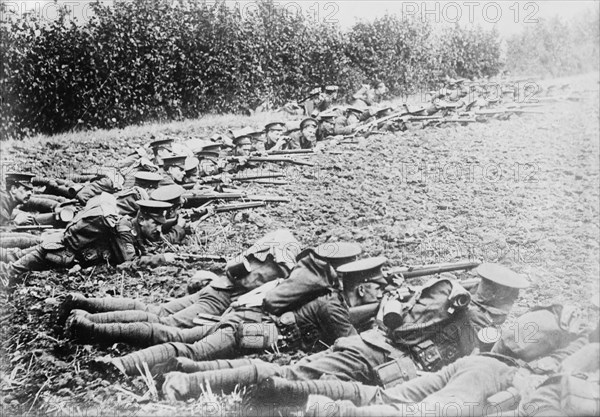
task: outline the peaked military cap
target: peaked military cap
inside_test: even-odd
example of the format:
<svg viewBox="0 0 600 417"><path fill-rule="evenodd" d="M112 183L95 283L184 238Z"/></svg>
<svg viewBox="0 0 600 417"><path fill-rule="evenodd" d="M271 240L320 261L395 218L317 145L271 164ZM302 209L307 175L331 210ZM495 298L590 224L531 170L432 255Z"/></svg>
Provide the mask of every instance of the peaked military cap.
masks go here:
<svg viewBox="0 0 600 417"><path fill-rule="evenodd" d="M175 139L169 138L166 139L162 139L156 140L150 143L149 145L152 149L167 148L171 146Z"/></svg>
<svg viewBox="0 0 600 417"><path fill-rule="evenodd" d="M387 261L387 257L372 257L344 264L337 268L337 272L341 274L344 282L360 283L371 282L382 284L388 284L383 275L381 268Z"/></svg>
<svg viewBox="0 0 600 417"><path fill-rule="evenodd" d="M475 270L482 279L472 300L483 305L490 310L496 309L498 314L508 314L519 295L519 289L525 288L529 285L526 279L522 276L499 264L489 263L483 263Z"/></svg>
<svg viewBox="0 0 600 417"><path fill-rule="evenodd" d="M326 120L335 118L339 115L337 113L330 111L325 111L327 112L322 112L317 115L319 116L317 116L319 120Z"/></svg>
<svg viewBox="0 0 600 417"><path fill-rule="evenodd" d="M200 151L195 154L198 159L200 160L208 158L212 158L214 159L219 157L220 155L220 153L215 151L207 151L203 150L201 151Z"/></svg>
<svg viewBox="0 0 600 417"><path fill-rule="evenodd" d="M346 108L346 112L354 113L359 115L359 116L363 114L364 110L356 107L351 107L351 106Z"/></svg>
<svg viewBox="0 0 600 417"><path fill-rule="evenodd" d="M241 136L234 138L234 141L233 141L236 146L249 145L251 145L252 144L250 135L244 135L246 136Z"/></svg>
<svg viewBox="0 0 600 417"><path fill-rule="evenodd" d="M211 143L202 147L201 151L214 152L218 152L222 149L223 145L220 143Z"/></svg>
<svg viewBox="0 0 600 417"><path fill-rule="evenodd" d="M145 200L140 200L137 202L139 209L140 213L153 219L159 223L162 224L166 223L167 220L165 216L166 210L170 209L173 206L169 203L161 201Z"/></svg>
<svg viewBox="0 0 600 417"><path fill-rule="evenodd" d="M477 267L475 271L483 278L490 281L506 287L520 289L527 288L529 285L528 281L521 275L500 264L494 263L483 263Z"/></svg>
<svg viewBox="0 0 600 417"><path fill-rule="evenodd" d="M285 128L285 124L282 122L272 122L265 125L265 131L274 130L279 130L283 131Z"/></svg>
<svg viewBox="0 0 600 417"><path fill-rule="evenodd" d="M150 196L152 200L169 203L172 206L180 204L181 200L181 196L184 194L185 190L183 187L177 184L173 184L171 185L163 186L158 188L152 192Z"/></svg>
<svg viewBox="0 0 600 417"><path fill-rule="evenodd" d="M184 170L187 172L193 172L193 171L198 169L199 162L200 162L198 158L194 157L187 157L185 161Z"/></svg>
<svg viewBox="0 0 600 417"><path fill-rule="evenodd" d="M356 243L346 242L329 242L320 245L313 249L317 255L326 259L336 268L344 264L355 261L357 257L363 251L360 245Z"/></svg>
<svg viewBox="0 0 600 417"><path fill-rule="evenodd" d="M335 92L339 90L339 87L335 85L329 85L325 87L325 91L329 93Z"/></svg>
<svg viewBox="0 0 600 417"><path fill-rule="evenodd" d="M321 93L322 89L322 87L315 87L310 91L309 96L313 96L318 94Z"/></svg>
<svg viewBox="0 0 600 417"><path fill-rule="evenodd" d="M31 173L17 172L10 172L5 175L5 181L7 185L20 185L26 187L24 188L33 189L33 185L30 183L35 175Z"/></svg>
<svg viewBox="0 0 600 417"><path fill-rule="evenodd" d="M160 174L152 172L144 171L139 171L134 174L134 185L144 188L157 188L159 183L164 179Z"/></svg>
<svg viewBox="0 0 600 417"><path fill-rule="evenodd" d="M318 124L317 120L311 117L304 119L300 124L300 129L304 129L306 126L311 124L315 126L316 128L318 125Z"/></svg>
<svg viewBox="0 0 600 417"><path fill-rule="evenodd" d="M171 167L174 166L180 167L182 169L186 168L185 167L185 163L186 157L185 155L178 155L174 156L162 157L163 163L163 168L166 170Z"/></svg>

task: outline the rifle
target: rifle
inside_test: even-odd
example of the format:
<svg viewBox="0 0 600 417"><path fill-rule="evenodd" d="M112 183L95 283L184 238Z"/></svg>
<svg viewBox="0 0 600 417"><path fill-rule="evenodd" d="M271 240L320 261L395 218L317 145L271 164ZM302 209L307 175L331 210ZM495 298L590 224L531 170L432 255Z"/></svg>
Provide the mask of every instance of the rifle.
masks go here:
<svg viewBox="0 0 600 417"><path fill-rule="evenodd" d="M476 116L490 116L502 114L544 114L545 112L531 110L523 109L512 108L510 109L487 109L481 110L474 112Z"/></svg>
<svg viewBox="0 0 600 417"><path fill-rule="evenodd" d="M406 267L399 267L393 268L383 271L383 276L387 278L393 275L398 275L405 279L414 278L429 275L431 275L460 270L470 270L480 265L480 262L461 261L463 262L449 263L443 263L427 265L422 265Z"/></svg>
<svg viewBox="0 0 600 417"><path fill-rule="evenodd" d="M268 156L269 155L285 155L304 154L314 154L314 151L311 149L290 149L288 150L281 150L267 151Z"/></svg>
<svg viewBox="0 0 600 417"><path fill-rule="evenodd" d="M349 316L350 322L354 325L358 325L366 322L370 319L375 317L381 305L381 301L370 303L363 305L349 308ZM475 278L471 279L461 280L458 282L466 289L470 291L479 284L480 280L479 278ZM396 290L395 291L400 301L406 301L412 294L408 288L404 287Z"/></svg>
<svg viewBox="0 0 600 417"><path fill-rule="evenodd" d="M288 157L282 156L283 157L271 156L262 157L258 156L252 156L247 158L247 162L279 162L290 163L296 165L310 166L314 166L314 164L310 162L302 160L293 159ZM231 157L226 160L229 162L239 162L239 157Z"/></svg>
<svg viewBox="0 0 600 417"><path fill-rule="evenodd" d="M186 253L176 254L175 257L176 260L190 261L211 262L225 263L228 261L224 257L217 255L201 255Z"/></svg>
<svg viewBox="0 0 600 417"><path fill-rule="evenodd" d="M22 226L15 226L11 228L11 231L15 232L32 231L41 231L55 228L51 225L24 225Z"/></svg>
<svg viewBox="0 0 600 417"><path fill-rule="evenodd" d="M239 199L251 201L276 202L289 202L289 199L281 196L257 195L250 195L243 192L237 193L219 193L216 192L212 193L186 193L182 195L186 200L186 206L197 207L209 201L220 200L228 200Z"/></svg>
<svg viewBox="0 0 600 417"><path fill-rule="evenodd" d="M263 201L255 201L257 202L249 201L251 202L246 202L231 204L216 205L214 206L203 208L198 208L188 209L187 214L195 221L201 221L205 219L211 215L215 213L220 213L232 211L242 210L250 208L262 207L267 204Z"/></svg>
<svg viewBox="0 0 600 417"><path fill-rule="evenodd" d="M273 179L280 178L285 176L285 174L281 173L250 174L245 174L229 175L223 173L223 174L201 177L199 181L201 183L217 183L229 181L238 181L242 182L247 181L255 181L265 179ZM188 183L183 185L184 188L189 190L193 188L196 183Z"/></svg>
<svg viewBox="0 0 600 417"><path fill-rule="evenodd" d="M272 185L284 185L288 184L288 182L283 180L279 180L261 179L256 179L258 180L253 180L254 183Z"/></svg>

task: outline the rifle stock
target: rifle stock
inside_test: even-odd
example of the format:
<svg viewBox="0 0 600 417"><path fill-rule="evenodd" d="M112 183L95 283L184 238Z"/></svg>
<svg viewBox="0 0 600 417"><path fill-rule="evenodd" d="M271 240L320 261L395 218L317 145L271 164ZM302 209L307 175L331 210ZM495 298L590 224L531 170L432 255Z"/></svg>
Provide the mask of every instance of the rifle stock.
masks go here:
<svg viewBox="0 0 600 417"><path fill-rule="evenodd" d="M224 263L227 261L224 257L217 255L201 255L186 253L176 254L175 259L179 260L190 261L213 262Z"/></svg>

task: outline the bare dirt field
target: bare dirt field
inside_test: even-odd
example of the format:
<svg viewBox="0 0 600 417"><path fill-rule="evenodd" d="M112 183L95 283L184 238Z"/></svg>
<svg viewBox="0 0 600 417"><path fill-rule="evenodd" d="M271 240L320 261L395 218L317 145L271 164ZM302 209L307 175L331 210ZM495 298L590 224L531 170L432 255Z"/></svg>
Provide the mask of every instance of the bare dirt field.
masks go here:
<svg viewBox="0 0 600 417"><path fill-rule="evenodd" d="M600 172L598 76L571 79L580 100L547 103L545 113L472 124L411 130L402 134L373 135L353 145L339 145L322 154L310 156L316 167L284 167L289 184L279 187L249 184L249 192L288 196L292 202L211 219L186 250L231 256L268 231L282 227L291 229L305 246L343 240L361 242L365 256L387 256L391 265L450 262L469 258L501 263L527 276L533 285L523 292L514 310L516 315L539 303L565 302L577 304L592 323L598 316L590 307L589 298L598 292ZM0 384L3 415L44 413L50 415L176 415L206 412L203 402L172 404L162 401L149 401L148 389L141 377L131 379L107 377L88 363L94 356L124 354L129 348L121 344L110 346L83 345L70 342L54 324L56 307L68 292L78 291L90 296L128 296L154 303L185 294L187 280L199 269L219 270L219 264L179 263L175 265L126 273L105 267L92 268L71 274L53 272L33 273L11 293L2 293L2 380ZM3 145L3 158L9 157L35 172L63 176L72 168L99 165L123 156L131 149L149 140L148 132L138 135L134 131L89 132L78 138L76 134L41 138ZM216 130L209 125L188 127L181 123L167 132L187 138L196 135L207 137ZM288 354L265 356L283 362L294 360ZM237 396L228 396L224 401L234 409Z"/></svg>

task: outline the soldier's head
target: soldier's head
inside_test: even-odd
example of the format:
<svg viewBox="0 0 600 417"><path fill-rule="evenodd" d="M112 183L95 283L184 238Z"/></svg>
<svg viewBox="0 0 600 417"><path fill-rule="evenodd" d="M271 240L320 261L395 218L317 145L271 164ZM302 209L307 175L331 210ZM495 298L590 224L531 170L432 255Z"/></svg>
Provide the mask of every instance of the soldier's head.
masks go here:
<svg viewBox="0 0 600 417"><path fill-rule="evenodd" d="M296 257L300 250L300 244L288 229L280 229L267 234L253 244L250 248L239 255L229 260L226 266L226 274L237 289L250 290L275 279L287 277L295 264Z"/></svg>
<svg viewBox="0 0 600 417"><path fill-rule="evenodd" d="M236 156L247 156L251 154L252 144L251 139L249 135L245 135L234 138L234 145L233 154Z"/></svg>
<svg viewBox="0 0 600 417"><path fill-rule="evenodd" d="M188 157L186 159L184 168L185 172L184 178L186 182L193 183L197 182L199 179L199 164L200 162L198 158L194 157Z"/></svg>
<svg viewBox="0 0 600 417"><path fill-rule="evenodd" d="M273 122L265 125L265 133L267 142L272 143L276 143L283 134L285 128L285 124L281 122Z"/></svg>
<svg viewBox="0 0 600 417"><path fill-rule="evenodd" d="M346 115L348 122L348 123L352 124L357 123L359 122L363 112L361 109L353 107L348 107L346 110Z"/></svg>
<svg viewBox="0 0 600 417"><path fill-rule="evenodd" d="M316 142L316 135L318 123L315 118L307 118L301 121L300 128L303 136L312 143L312 142Z"/></svg>
<svg viewBox="0 0 600 417"><path fill-rule="evenodd" d="M185 175L185 165L186 155L179 155L175 156L163 157L163 168L166 173L177 183L182 183L184 179Z"/></svg>
<svg viewBox="0 0 600 417"><path fill-rule="evenodd" d="M25 173L16 173L7 173L5 177L5 186L8 193L17 203L21 204L27 202L30 198L32 194L33 188L31 181L34 176L33 174Z"/></svg>
<svg viewBox="0 0 600 417"><path fill-rule="evenodd" d="M139 209L135 220L138 226L139 232L142 238L147 240L156 241L160 237L161 227L167 220L165 216L167 210L171 208L171 204L165 202L149 200L141 200L137 202Z"/></svg>
<svg viewBox="0 0 600 417"><path fill-rule="evenodd" d="M345 264L337 268L337 272L341 275L342 279L345 298L351 307L377 302L382 298L384 290L388 283L383 276L381 268L388 260L384 257L374 257L360 260Z"/></svg>
<svg viewBox="0 0 600 417"><path fill-rule="evenodd" d="M160 187L153 191L150 195L151 200L156 201L168 203L171 206L166 210L165 217L168 219L172 219L177 217L179 208L183 205L183 199L182 197L185 191L183 187L177 184L173 184L161 187Z"/></svg>
<svg viewBox="0 0 600 417"><path fill-rule="evenodd" d="M519 294L519 290L529 287L529 283L523 276L499 264L491 263L483 263L475 270L481 278L476 293L473 297L473 300L489 309L505 314L509 313Z"/></svg>

